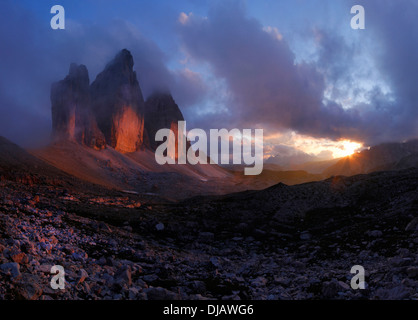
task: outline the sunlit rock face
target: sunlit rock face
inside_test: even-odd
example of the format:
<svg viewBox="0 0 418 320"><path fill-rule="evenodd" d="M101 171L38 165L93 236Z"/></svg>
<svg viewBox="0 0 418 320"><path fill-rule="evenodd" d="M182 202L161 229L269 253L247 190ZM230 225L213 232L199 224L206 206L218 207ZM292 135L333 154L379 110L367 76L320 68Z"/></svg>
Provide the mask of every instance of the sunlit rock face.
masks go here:
<svg viewBox="0 0 418 320"><path fill-rule="evenodd" d="M178 156L177 152L178 150L178 121L184 121L184 118L178 106L175 102L170 93L155 93L147 99L145 106L145 129L149 138L149 143L152 150L155 150L161 142L155 141L155 136L158 130L166 128L170 129L174 132L176 139L175 143L176 149L175 147L176 152L175 157L177 160ZM181 139L179 143L183 143ZM180 146L181 149L184 146Z"/></svg>
<svg viewBox="0 0 418 320"><path fill-rule="evenodd" d="M80 143L99 150L106 147L105 137L98 127L95 119L90 107L91 105L89 82L89 77L87 69L84 65L71 64L69 74L65 79L53 84L51 90L52 117L53 141L68 140Z"/></svg>
<svg viewBox="0 0 418 320"><path fill-rule="evenodd" d="M137 113L129 106L122 108L118 113L113 116L112 133L111 137L112 141L111 145L117 150L123 152L134 152L141 146L143 141L142 137L143 129L144 125L143 118L138 117Z"/></svg>
<svg viewBox="0 0 418 320"><path fill-rule="evenodd" d="M133 70L133 58L131 54L128 50L124 49L107 65L104 71L99 74L91 86L91 90L92 108L96 118L98 126L104 134L107 143L118 151L126 153L136 151L143 145L144 129L144 101L136 74Z"/></svg>

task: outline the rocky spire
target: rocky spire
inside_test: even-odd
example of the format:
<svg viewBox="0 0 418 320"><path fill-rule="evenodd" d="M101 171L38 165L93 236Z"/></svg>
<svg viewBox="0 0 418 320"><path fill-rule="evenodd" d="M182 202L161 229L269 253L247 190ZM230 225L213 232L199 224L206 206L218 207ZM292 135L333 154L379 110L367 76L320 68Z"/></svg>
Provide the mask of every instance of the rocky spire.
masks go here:
<svg viewBox="0 0 418 320"><path fill-rule="evenodd" d="M160 91L151 95L145 104L136 74L133 70L134 63L132 55L128 50L124 49L118 53L115 57L96 78L90 86L87 68L83 65L71 64L69 75L63 80L53 84L51 93L53 128L53 135L55 140L69 140L81 143L97 149L101 149L109 145L118 151L126 153L136 151L141 147L146 146L154 150L159 146L154 137L159 129L166 128L170 129L176 134L176 151L178 144L178 120L183 122L184 118L178 106L169 92Z"/></svg>
<svg viewBox="0 0 418 320"><path fill-rule="evenodd" d="M145 129L149 139L149 143L152 150L155 150L161 142L156 142L155 137L157 130L165 128L170 129L174 132L176 139L176 152L178 149L178 126L177 128L178 121L182 121L185 119L170 93L166 92L157 92L149 96L145 104Z"/></svg>
<svg viewBox="0 0 418 320"><path fill-rule="evenodd" d="M124 49L116 55L116 56L97 77L91 86L92 108L96 118L98 126L106 138L107 144L119 151L124 152L133 152L139 149L143 144L144 122L144 101L136 74L133 70L133 58L131 54L128 50Z"/></svg>
<svg viewBox="0 0 418 320"><path fill-rule="evenodd" d="M69 140L84 144L97 149L102 149L106 147L104 136L98 127L94 117L90 108L91 102L89 90L89 77L87 69L84 65L71 64L68 76L65 79L53 84L51 90L52 118L53 140Z"/></svg>

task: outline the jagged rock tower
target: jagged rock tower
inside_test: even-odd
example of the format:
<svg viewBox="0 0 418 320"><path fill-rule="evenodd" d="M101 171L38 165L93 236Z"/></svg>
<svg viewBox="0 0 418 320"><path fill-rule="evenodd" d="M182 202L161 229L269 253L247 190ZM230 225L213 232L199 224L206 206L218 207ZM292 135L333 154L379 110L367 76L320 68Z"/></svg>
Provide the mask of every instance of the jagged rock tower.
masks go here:
<svg viewBox="0 0 418 320"><path fill-rule="evenodd" d="M123 152L133 152L139 149L143 143L144 121L144 100L142 94L136 75L132 68L134 64L132 55L128 50L124 49L107 65L104 71L99 74L91 86L92 109L95 115L99 128L103 132L108 144L117 150Z"/></svg>
<svg viewBox="0 0 418 320"><path fill-rule="evenodd" d="M155 151L159 143L155 141L155 135L158 130L164 128L171 129L176 135L176 152L179 141L177 137L178 133L177 122L185 119L170 93L166 92L160 92L152 94L145 104L136 74L133 70L134 61L130 52L125 49L118 53L115 57L96 78L90 86L87 68L83 65L71 64L69 75L63 80L53 84L51 91L53 134L54 140L68 140L83 144L99 150L104 148L108 145L123 153L135 152L142 147L147 147Z"/></svg>
<svg viewBox="0 0 418 320"><path fill-rule="evenodd" d="M53 84L51 90L52 116L52 122L53 136L54 140L68 140L78 142L99 150L106 147L105 137L98 127L94 116L91 109L91 105L89 81L89 77L87 69L84 65L71 64L68 76L63 80Z"/></svg>
<svg viewBox="0 0 418 320"><path fill-rule="evenodd" d="M161 142L155 141L155 135L159 129L167 128L172 130L176 136L175 140L176 160L178 157L178 143L179 145L178 136L178 121L182 121L185 119L170 93L166 92L159 92L151 95L147 100L145 104L145 128L148 135L150 148L155 151L158 146Z"/></svg>

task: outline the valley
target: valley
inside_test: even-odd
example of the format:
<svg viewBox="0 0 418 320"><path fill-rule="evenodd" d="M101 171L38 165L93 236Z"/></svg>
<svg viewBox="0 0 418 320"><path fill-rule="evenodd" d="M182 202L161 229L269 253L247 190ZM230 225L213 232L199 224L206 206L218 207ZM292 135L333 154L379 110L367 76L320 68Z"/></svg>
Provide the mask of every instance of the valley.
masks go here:
<svg viewBox="0 0 418 320"><path fill-rule="evenodd" d="M159 195L159 191L138 193L119 191L116 185L94 184L57 169L3 139L0 145L0 299L146 299L193 300L222 299L226 300L249 299L295 300L304 299L417 299L418 191L418 170L413 168L396 171L385 171L348 177L337 176L325 180L290 186L280 183L263 190L250 190L228 194L197 195L173 199ZM354 291L349 287L351 266L359 264L365 267L367 289ZM49 286L51 266L59 264L66 270L65 290L54 290ZM160 172L165 182L171 174Z"/></svg>
<svg viewBox="0 0 418 320"><path fill-rule="evenodd" d="M24 149L0 136L0 299L51 300L304 300L332 299L349 300L418 299L418 140L381 144L342 158L316 161L308 154L265 159L260 175L248 176L244 165L190 164L157 164L154 154L159 147L154 138L159 129L171 129L174 159L181 157L180 149L190 148L190 142L179 138L178 131L184 117L170 93L156 91L144 100L136 74L132 54L124 48L110 61L91 84L87 67L71 63L68 76L51 86L52 139L49 144L39 148ZM355 290L350 286L352 266L364 266L367 286L364 290ZM64 289L53 289L50 284L52 266L62 266L65 271ZM301 157L307 161L293 161Z"/></svg>

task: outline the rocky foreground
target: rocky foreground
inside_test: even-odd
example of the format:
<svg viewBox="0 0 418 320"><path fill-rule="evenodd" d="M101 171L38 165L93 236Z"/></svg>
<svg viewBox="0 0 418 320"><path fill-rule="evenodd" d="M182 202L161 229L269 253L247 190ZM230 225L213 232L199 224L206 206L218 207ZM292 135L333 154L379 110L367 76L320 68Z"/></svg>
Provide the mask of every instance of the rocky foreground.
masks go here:
<svg viewBox="0 0 418 320"><path fill-rule="evenodd" d="M337 178L290 187L280 184L263 191L245 192L227 196L194 198L180 203L166 203L159 199L102 189L85 190L67 185L53 184L35 184L24 179L13 181L3 179L0 183L0 299L224 299L418 299L418 293L418 191L418 168L397 172L385 172L347 178ZM354 290L350 288L351 268L355 265L362 265L366 271L366 290ZM65 270L65 290L53 290L49 284L53 276L50 272L52 265L62 265Z"/></svg>

